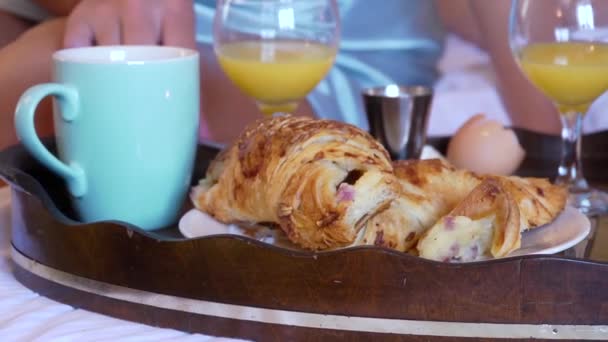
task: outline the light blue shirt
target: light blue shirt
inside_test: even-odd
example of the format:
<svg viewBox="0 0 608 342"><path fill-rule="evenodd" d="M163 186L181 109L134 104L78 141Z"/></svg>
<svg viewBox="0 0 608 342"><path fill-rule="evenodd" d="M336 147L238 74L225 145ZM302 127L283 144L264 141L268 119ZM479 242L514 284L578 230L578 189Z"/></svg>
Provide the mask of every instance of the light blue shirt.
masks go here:
<svg viewBox="0 0 608 342"><path fill-rule="evenodd" d="M340 46L335 64L326 77L307 97L316 115L321 118L335 119L356 125L364 129L369 129L364 113L360 93L363 88L391 84L432 86L438 76L436 65L442 53L444 35L432 1L426 0L383 0L379 1L361 0L339 0L342 31ZM197 20L197 42L204 44L212 44L212 25L215 4L215 0L195 0L195 9Z"/></svg>

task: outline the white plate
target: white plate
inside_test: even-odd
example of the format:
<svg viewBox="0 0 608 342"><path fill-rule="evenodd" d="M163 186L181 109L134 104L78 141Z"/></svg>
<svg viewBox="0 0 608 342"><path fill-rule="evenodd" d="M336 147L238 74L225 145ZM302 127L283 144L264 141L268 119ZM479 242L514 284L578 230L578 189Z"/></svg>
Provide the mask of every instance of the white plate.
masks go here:
<svg viewBox="0 0 608 342"><path fill-rule="evenodd" d="M535 254L554 254L567 249L577 244L585 238L590 232L590 222L587 217L572 207L567 207L552 223L523 233L521 248L511 253L508 257ZM251 237L266 243L288 248L297 249L285 236L281 231L259 226L254 226L247 228L234 225L226 225L219 222L208 215L196 209L192 209L181 218L179 224L179 230L186 238L195 238L205 236L224 234L232 234Z"/></svg>
<svg viewBox="0 0 608 342"><path fill-rule="evenodd" d="M512 252L509 256L516 256L534 254L555 254L574 246L586 238L590 231L591 225L587 217L576 209L568 206L564 210L553 222L547 225L533 229L522 234L522 240L521 247L517 250Z"/></svg>
<svg viewBox="0 0 608 342"><path fill-rule="evenodd" d="M282 232L278 230L256 225L252 225L248 227L233 225L227 225L219 222L210 216L196 209L192 209L185 214L181 218L178 225L180 231L186 238L194 238L214 235L231 234L250 237L266 243L288 248L297 249L299 248L292 244Z"/></svg>

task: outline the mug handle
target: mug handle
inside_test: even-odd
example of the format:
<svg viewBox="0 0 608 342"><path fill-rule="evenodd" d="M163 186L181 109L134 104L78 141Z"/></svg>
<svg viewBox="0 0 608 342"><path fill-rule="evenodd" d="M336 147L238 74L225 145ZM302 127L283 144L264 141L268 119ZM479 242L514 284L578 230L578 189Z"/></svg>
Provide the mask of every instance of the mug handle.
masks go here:
<svg viewBox="0 0 608 342"><path fill-rule="evenodd" d="M62 177L67 183L68 189L73 196L78 197L84 196L87 191L87 185L85 175L83 169L75 162L70 162L69 165L61 161L47 150L42 143L36 133L34 122L35 111L41 100L50 95L56 98L61 114L61 119L67 124L69 124L78 117L78 93L76 89L72 87L55 83L47 83L34 86L28 89L20 98L17 105L15 113L15 127L17 135L26 149L39 161L55 173Z"/></svg>

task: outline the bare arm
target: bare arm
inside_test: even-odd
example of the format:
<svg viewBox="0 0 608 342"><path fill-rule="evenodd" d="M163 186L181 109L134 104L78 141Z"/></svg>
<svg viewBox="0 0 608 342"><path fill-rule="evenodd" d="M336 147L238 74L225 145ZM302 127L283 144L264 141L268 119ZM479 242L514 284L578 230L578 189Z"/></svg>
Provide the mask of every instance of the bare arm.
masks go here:
<svg viewBox="0 0 608 342"><path fill-rule="evenodd" d="M437 0L435 1L438 14L444 26L448 31L453 33L468 41L474 43L483 49L483 38L481 35L477 21L471 8L470 0Z"/></svg>
<svg viewBox="0 0 608 342"><path fill-rule="evenodd" d="M48 11L56 15L61 16L67 16L81 0L32 0L36 3Z"/></svg>
<svg viewBox="0 0 608 342"><path fill-rule="evenodd" d="M486 1L482 0L471 0L471 8L475 15L484 44L492 59L498 78L498 86L506 107L515 126L523 127L547 133L558 133L560 128L559 116L553 104L537 89L531 84L519 69L512 55L508 41L508 18L511 1L506 0Z"/></svg>
<svg viewBox="0 0 608 342"><path fill-rule="evenodd" d="M508 39L508 19L511 0L438 0L438 7L445 25L450 31L466 39L470 40L486 50L490 56L497 75L498 82L497 86L506 109L509 114L514 126L525 128L544 133L556 133L560 131L559 115L551 102L527 80L515 62L510 49Z"/></svg>
<svg viewBox="0 0 608 342"><path fill-rule="evenodd" d="M3 89L0 99L0 150L13 144L17 143L13 120L15 108L19 98L26 89L37 84L51 81L51 56L54 51L61 47L61 42L65 21L65 17L46 21L22 34L19 38L0 50L0 89ZM37 132L42 136L51 135L52 127L51 103L50 98L46 98L37 109L36 122Z"/></svg>
<svg viewBox="0 0 608 342"><path fill-rule="evenodd" d="M28 29L32 25L28 21L18 17L10 13L0 10L0 49L13 41L20 35Z"/></svg>

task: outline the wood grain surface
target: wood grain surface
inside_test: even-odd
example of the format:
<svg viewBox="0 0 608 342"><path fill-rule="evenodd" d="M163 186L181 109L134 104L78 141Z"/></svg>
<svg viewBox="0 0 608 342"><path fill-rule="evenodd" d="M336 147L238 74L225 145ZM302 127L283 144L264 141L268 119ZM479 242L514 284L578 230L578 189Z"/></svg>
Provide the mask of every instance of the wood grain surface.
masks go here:
<svg viewBox="0 0 608 342"><path fill-rule="evenodd" d="M217 336L249 339L259 341L367 341L410 341L414 342L431 341L443 342L452 341L456 342L479 341L494 341L498 339L406 335L360 332L325 329L314 329L291 326L234 320L201 315L195 315L175 310L160 309L113 299L69 288L36 276L16 265L15 272L17 279L31 289L45 296L76 307L127 320L159 327L178 329L186 332L207 334ZM518 339L499 339L503 341L525 341ZM544 341L540 339L535 341Z"/></svg>

